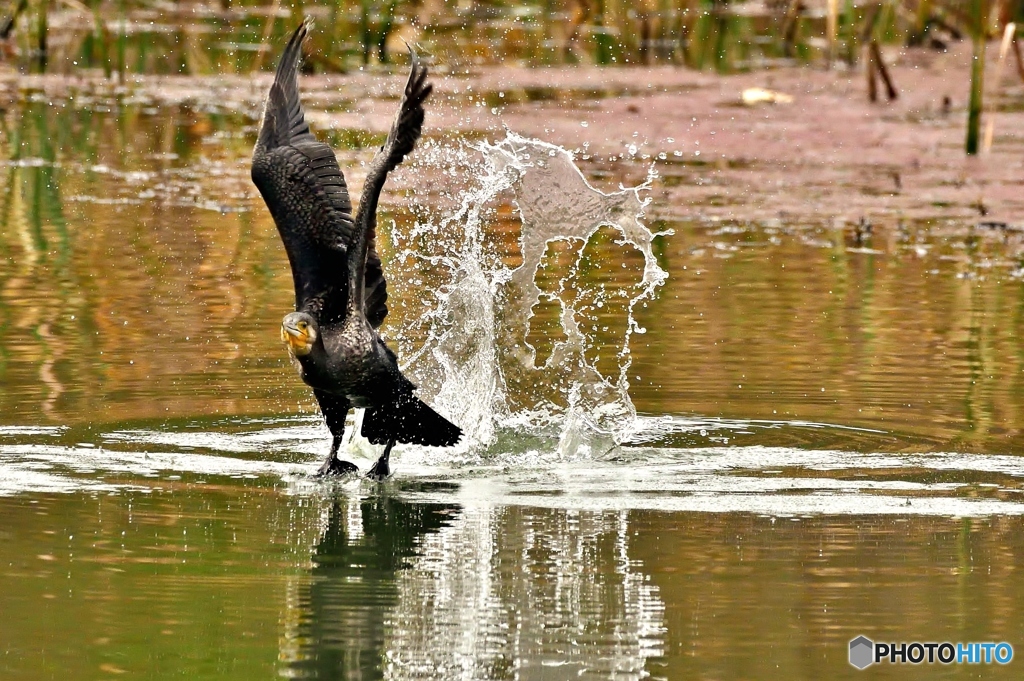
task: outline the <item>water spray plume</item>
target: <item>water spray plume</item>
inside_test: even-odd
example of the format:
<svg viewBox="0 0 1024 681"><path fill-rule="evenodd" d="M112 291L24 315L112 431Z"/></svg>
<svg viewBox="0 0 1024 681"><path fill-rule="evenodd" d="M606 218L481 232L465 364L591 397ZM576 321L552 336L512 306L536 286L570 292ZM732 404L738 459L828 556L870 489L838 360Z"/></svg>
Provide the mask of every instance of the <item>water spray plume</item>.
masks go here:
<svg viewBox="0 0 1024 681"><path fill-rule="evenodd" d="M445 270L446 281L435 289L436 298L405 336L423 339L409 354L409 367L438 407L458 421L467 434L462 456L499 446L503 428L538 437L542 448L555 450L557 458L584 458L606 451L629 436L637 414L627 392L631 337L645 332L633 316L634 306L651 297L667 277L652 251L655 234L642 223L652 174L641 186L605 193L591 186L577 167L569 150L508 132L503 140L470 147L478 156L479 177L450 215L418 225L412 239L428 235L449 252L406 252L402 255L428 259L432 268ZM614 245L643 255L643 272L619 268L616 292L610 293L582 271L600 229L609 228L619 236ZM511 202L519 221L518 242L522 264L508 265L489 243L486 232L500 205ZM528 338L542 300L558 306L558 337L543 362ZM566 244L570 263L554 285L542 290L538 276L549 248L558 241ZM598 308L603 315L616 301L625 313L618 336L599 335L586 318ZM600 351L615 351L614 371L598 367Z"/></svg>

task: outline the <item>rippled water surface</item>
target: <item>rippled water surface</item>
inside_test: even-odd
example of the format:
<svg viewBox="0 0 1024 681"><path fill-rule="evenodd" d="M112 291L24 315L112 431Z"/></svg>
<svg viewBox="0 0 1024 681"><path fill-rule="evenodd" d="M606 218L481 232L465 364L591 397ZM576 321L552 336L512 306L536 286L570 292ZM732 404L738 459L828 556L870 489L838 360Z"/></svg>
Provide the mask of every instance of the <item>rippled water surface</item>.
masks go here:
<svg viewBox="0 0 1024 681"><path fill-rule="evenodd" d="M943 220L878 225L868 236L834 224L732 223L662 203L655 177L644 221L656 232L650 258L669 278L641 296L645 256L606 225L583 241L544 245L531 324L480 345L480 301L502 323L522 282L506 275L522 264L517 207L526 215L526 193L499 192L485 211L464 204L482 173L481 151L439 131L421 147L419 165L399 171L388 188L380 242L392 291L388 331L428 393L473 421L474 441L459 451L396 449L394 478L382 486L359 480L324 483L312 478L329 436L278 343L278 323L293 299L285 254L247 172L259 91L230 91L211 113L186 96L93 92L92 98L27 94L0 117L0 670L3 679L90 678L682 679L899 677L1018 678L1020 666L881 668L859 673L847 664L848 640L1009 641L1024 651L1024 527L1024 387L1019 333L1024 321L1016 232ZM559 404L552 395L581 376L555 362L568 335L559 322L566 299L579 314L582 349L571 361L608 378L606 395L626 386L637 416L597 389ZM329 134L352 184L359 185L377 136L336 130ZM610 193L609 172L644 182L647 166L604 158L580 161L591 182ZM602 423L610 412L616 432L589 438L579 424ZM661 165L663 177L700 176L701 166ZM459 371L492 355L501 376ZM352 459L365 468L376 452L352 441ZM451 256L467 247L479 256L476 271ZM444 291L447 317L423 316L438 303L432 292ZM458 231L475 219L480 233Z"/></svg>

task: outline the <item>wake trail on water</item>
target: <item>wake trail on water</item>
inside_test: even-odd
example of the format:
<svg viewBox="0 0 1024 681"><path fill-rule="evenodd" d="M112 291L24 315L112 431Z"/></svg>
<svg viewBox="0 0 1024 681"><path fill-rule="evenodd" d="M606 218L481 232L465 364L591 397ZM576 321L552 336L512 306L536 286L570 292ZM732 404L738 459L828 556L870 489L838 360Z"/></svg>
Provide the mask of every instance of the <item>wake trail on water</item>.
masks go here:
<svg viewBox="0 0 1024 681"><path fill-rule="evenodd" d="M553 449L559 460L594 456L622 442L634 431L638 416L629 395L630 342L634 334L646 333L634 315L636 306L652 298L669 274L658 264L653 247L655 237L671 232L653 232L643 223L653 169L644 184L608 193L592 187L577 166L571 151L508 131L503 140L456 147L428 146L420 163L443 176L455 176L454 167L472 171L473 183L463 191L448 194L452 207L437 215L422 213L409 235L395 234L399 258L416 273L393 286L401 299L418 300L422 308L406 314L397 339L405 367L416 379L425 398L464 429L465 436L455 452L463 461L496 450ZM508 252L509 230L517 230L518 253ZM453 452L447 449L441 457L450 461Z"/></svg>

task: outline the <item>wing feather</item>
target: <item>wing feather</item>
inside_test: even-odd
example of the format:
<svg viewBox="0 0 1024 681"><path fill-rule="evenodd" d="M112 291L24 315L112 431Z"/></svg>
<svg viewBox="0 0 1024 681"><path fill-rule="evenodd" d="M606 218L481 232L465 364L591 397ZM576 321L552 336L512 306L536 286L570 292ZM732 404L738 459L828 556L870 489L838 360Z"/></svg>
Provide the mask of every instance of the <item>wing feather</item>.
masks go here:
<svg viewBox="0 0 1024 681"><path fill-rule="evenodd" d="M297 75L303 44L311 23L308 19L292 35L282 55L267 100L253 156L251 174L273 217L289 258L295 290L295 308L313 313L322 324L341 320L345 314L348 300L348 253L356 237L348 188L333 150L313 136L306 121L298 90ZM367 276L373 279L374 301L387 293L375 248L367 258Z"/></svg>
<svg viewBox="0 0 1024 681"><path fill-rule="evenodd" d="M366 318L372 326L379 327L387 313L386 300L386 285L375 249L377 203L388 174L413 150L420 136L425 116L423 104L432 91L432 85L426 82L428 69L412 52L412 64L398 112L384 144L372 161L365 181L355 222L356 230L365 233L367 246L365 265L364 301ZM359 264L360 256L359 252L350 252L350 267Z"/></svg>

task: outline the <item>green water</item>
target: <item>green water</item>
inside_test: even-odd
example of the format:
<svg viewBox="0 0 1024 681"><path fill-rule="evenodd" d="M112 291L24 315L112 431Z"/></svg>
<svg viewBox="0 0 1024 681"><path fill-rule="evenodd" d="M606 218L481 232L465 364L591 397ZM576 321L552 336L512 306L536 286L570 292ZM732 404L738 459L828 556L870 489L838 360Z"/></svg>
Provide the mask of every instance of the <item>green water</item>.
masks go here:
<svg viewBox="0 0 1024 681"><path fill-rule="evenodd" d="M3 112L0 160L0 677L5 679L210 678L634 679L921 678L1018 678L1020 665L880 666L861 673L847 664L847 642L861 633L878 641L1005 641L1022 649L1024 469L1016 455L1024 444L1024 359L1017 339L1023 322L1020 267L994 234L943 221L880 229L865 246L828 225L730 224L682 218L653 191L651 224L676 231L655 244L670 277L654 299L637 308L629 391L641 418L629 443L593 459L558 453L557 441L507 428L488 449L449 459L446 451L397 450L394 479L382 486L358 480L325 484L310 477L329 444L309 394L288 366L277 329L292 300L287 262L272 223L247 177L256 91L204 84L198 97L158 91L25 91ZM394 254L395 233L410 229L424 205L450 203L461 182L420 169L398 174L388 192L380 242L389 279L407 281L427 275ZM339 133L341 164L357 187L374 136ZM516 243L508 205L491 222L492 247L514 264ZM389 331L398 336L421 301L394 294ZM616 284L615 274L594 265L579 284ZM552 328L553 310L541 310L535 329ZM375 453L357 447L352 458L365 468ZM627 254L623 276L635 276L637 256ZM618 252L605 240L595 259ZM602 187L598 164L584 165ZM436 144L459 144L440 130Z"/></svg>

